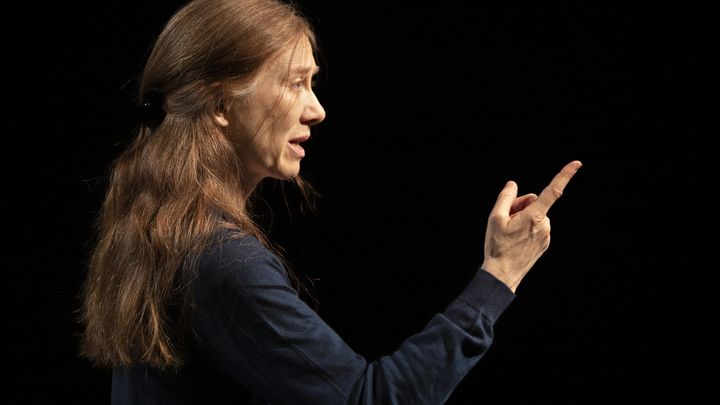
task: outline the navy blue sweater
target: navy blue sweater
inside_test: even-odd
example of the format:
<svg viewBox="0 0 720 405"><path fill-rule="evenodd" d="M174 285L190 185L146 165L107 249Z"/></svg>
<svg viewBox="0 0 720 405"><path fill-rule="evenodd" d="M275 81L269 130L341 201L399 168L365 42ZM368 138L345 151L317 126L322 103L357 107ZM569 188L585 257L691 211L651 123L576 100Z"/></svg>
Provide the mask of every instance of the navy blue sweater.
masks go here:
<svg viewBox="0 0 720 405"><path fill-rule="evenodd" d="M113 369L112 404L315 404L443 404L457 385L487 351L492 341L494 323L515 296L507 287L481 268L465 289L444 311L433 316L420 332L406 339L395 352L370 362L352 350L321 318L298 297L279 258L251 235L217 245L202 256L198 274L192 288L196 308L191 318L192 342L186 364L178 371L163 371L143 366Z"/></svg>

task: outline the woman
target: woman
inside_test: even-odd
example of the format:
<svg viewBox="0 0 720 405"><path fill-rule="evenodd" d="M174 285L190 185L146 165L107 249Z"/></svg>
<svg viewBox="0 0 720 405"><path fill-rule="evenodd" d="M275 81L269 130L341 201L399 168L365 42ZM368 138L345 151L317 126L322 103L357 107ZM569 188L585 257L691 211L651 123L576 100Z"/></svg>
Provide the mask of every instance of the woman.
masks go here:
<svg viewBox="0 0 720 405"><path fill-rule="evenodd" d="M370 363L354 352L297 295L293 277L254 221L246 203L259 182L266 178L291 181L305 189L298 172L311 127L323 121L325 113L312 90L312 77L316 72L314 35L308 23L290 6L275 0L194 0L178 11L160 34L141 77L139 97L147 112L135 141L114 164L111 180L98 222L99 236L84 289L83 319L85 327L83 354L98 364L113 367L112 403L117 404L144 404L239 403L242 399L254 403L326 404L355 403L442 403L491 345L493 324L513 298L516 286L549 244L549 221L545 214L580 165L578 161L568 164L539 197L531 194L516 198L517 185L509 181L493 209L486 234L484 265L460 296L392 354Z"/></svg>

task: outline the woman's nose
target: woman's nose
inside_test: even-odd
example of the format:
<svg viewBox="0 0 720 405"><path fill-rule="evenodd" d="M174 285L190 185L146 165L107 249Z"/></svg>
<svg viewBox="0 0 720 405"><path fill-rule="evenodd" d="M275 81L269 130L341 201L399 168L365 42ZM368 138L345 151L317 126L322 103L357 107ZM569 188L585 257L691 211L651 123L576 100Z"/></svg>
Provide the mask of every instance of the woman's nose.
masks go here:
<svg viewBox="0 0 720 405"><path fill-rule="evenodd" d="M321 123L325 118L326 114L324 109L317 98L313 91L310 94L311 99L309 103L304 110L301 119L302 123L311 126Z"/></svg>

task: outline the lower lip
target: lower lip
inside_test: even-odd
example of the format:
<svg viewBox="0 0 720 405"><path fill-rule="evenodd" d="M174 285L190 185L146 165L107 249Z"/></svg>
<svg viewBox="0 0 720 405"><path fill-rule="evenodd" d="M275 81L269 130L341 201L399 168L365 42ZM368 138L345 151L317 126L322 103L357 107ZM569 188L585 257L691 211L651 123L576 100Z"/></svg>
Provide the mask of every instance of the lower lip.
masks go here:
<svg viewBox="0 0 720 405"><path fill-rule="evenodd" d="M290 149L295 156L301 158L305 156L305 150L299 144L289 143L288 143Z"/></svg>

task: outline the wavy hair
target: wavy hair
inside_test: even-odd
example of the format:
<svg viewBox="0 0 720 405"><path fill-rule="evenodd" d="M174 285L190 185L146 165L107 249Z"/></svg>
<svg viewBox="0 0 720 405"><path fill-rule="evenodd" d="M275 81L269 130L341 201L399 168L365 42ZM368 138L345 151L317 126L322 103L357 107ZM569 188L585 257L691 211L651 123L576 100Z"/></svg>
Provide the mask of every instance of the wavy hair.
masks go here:
<svg viewBox="0 0 720 405"><path fill-rule="evenodd" d="M183 333L189 306L188 285L194 272L181 270L196 268L199 254L213 242L218 229L233 230L234 237L253 235L279 254L252 218L246 199L248 195L243 168L232 143L213 121L212 114L252 94L254 80L262 67L282 51L308 37L315 51L315 37L308 21L291 5L275 0L193 0L178 10L168 22L155 42L140 79L139 102L154 108L155 118L144 120L132 142L113 164L107 192L96 222L97 240L90 256L89 269L82 292L81 320L85 329L80 350L87 359L104 366L145 364L161 368L181 366L183 357ZM292 179L308 202L316 194L300 176ZM298 278L290 271L297 287Z"/></svg>

